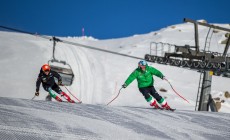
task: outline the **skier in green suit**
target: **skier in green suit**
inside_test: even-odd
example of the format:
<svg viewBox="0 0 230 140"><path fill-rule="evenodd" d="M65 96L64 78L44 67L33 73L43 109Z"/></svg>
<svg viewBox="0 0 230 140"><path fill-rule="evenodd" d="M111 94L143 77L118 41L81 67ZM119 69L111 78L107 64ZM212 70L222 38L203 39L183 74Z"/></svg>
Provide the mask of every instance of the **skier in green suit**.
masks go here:
<svg viewBox="0 0 230 140"><path fill-rule="evenodd" d="M142 93L146 100L150 105L151 106L157 108L161 108L157 105L160 104L161 106L161 107L168 110L171 109L170 107L164 98L161 97L155 89L153 85L154 83L153 75L154 75L162 79L164 79L164 75L158 70L150 66L149 67L147 63L145 60L141 60L138 64L138 68L135 69L129 76L125 82L122 86L124 88L125 88L136 79L137 79L139 91Z"/></svg>

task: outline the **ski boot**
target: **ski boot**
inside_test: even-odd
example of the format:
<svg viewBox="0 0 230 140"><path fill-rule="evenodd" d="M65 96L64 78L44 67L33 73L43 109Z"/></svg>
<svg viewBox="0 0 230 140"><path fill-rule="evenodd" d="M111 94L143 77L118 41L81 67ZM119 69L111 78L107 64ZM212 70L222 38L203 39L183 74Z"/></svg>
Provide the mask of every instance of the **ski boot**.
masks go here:
<svg viewBox="0 0 230 140"><path fill-rule="evenodd" d="M163 106L162 104L162 108L163 108L167 110L171 110L171 108L168 104L167 101Z"/></svg>
<svg viewBox="0 0 230 140"><path fill-rule="evenodd" d="M61 92L61 96L63 97L64 95L64 97L67 101L71 103L76 103L72 100L71 99L65 92Z"/></svg>
<svg viewBox="0 0 230 140"><path fill-rule="evenodd" d="M62 102L62 99L57 96L55 98L58 102Z"/></svg>
<svg viewBox="0 0 230 140"><path fill-rule="evenodd" d="M155 99L154 102L153 102L149 105L157 109L161 109L160 108L157 103Z"/></svg>

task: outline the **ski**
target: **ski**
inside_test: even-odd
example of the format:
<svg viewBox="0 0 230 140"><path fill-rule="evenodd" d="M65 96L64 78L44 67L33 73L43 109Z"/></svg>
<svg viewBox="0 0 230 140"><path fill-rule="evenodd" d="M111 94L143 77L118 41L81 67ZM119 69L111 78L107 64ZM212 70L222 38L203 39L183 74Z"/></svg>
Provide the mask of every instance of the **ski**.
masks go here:
<svg viewBox="0 0 230 140"><path fill-rule="evenodd" d="M175 112L173 111L177 110L175 109L170 108L170 109L167 110L169 111ZM166 110L168 109L164 109Z"/></svg>
<svg viewBox="0 0 230 140"><path fill-rule="evenodd" d="M177 109L171 109L173 108L167 109L160 107L158 108L151 108L153 109L158 110L162 110L171 111L173 112Z"/></svg>
<svg viewBox="0 0 230 140"><path fill-rule="evenodd" d="M82 102L76 102L72 103L67 101L62 101L63 103L76 104L82 104Z"/></svg>

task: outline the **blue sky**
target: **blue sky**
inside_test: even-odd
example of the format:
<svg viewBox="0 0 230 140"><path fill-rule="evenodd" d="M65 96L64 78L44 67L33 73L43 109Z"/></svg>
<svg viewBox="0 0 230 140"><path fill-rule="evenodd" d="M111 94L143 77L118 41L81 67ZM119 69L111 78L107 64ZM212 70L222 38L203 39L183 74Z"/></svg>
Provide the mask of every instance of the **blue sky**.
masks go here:
<svg viewBox="0 0 230 140"><path fill-rule="evenodd" d="M85 35L100 39L108 39L126 37L138 34L143 34L158 30L173 24L179 24L183 22L183 18L185 17L196 20L199 19L204 19L211 23L230 23L230 17L229 10L230 0L0 0L0 25L10 27L41 34L57 36L82 36L82 28L84 27L85 31Z"/></svg>

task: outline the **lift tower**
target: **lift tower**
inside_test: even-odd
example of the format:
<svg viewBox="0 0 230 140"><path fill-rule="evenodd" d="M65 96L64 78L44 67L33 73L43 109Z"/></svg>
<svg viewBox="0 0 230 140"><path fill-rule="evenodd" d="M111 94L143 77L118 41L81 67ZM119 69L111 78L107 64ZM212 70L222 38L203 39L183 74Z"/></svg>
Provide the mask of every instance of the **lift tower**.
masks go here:
<svg viewBox="0 0 230 140"><path fill-rule="evenodd" d="M210 105L212 111L215 111L215 108L213 108L212 103L213 103L210 92L211 92L212 74L218 76L222 76L230 78L230 58L227 54L229 49L230 41L230 36L228 36L227 42L223 53L219 52L213 52L204 50L200 50L199 42L199 38L198 25L209 27L209 31L207 35L205 45L205 49L207 44L210 44L212 35L208 37L211 29L217 29L223 31L230 32L230 29L201 22L193 20L184 17L183 22L189 22L194 24L194 30L195 46L186 45L182 46L178 46L178 45L159 42L150 42L150 53L145 55L145 60L152 62L156 62L162 64L166 64L179 67L188 68L192 70L196 70L201 73L200 78L198 90L197 99L195 110L204 111L208 111ZM164 51L168 49L165 47L169 47L169 50L174 47L174 51ZM161 56L157 55L157 51L161 51ZM151 53L152 50L156 51L155 53ZM153 49L153 45L155 45L155 49ZM208 38L210 39L208 42Z"/></svg>

